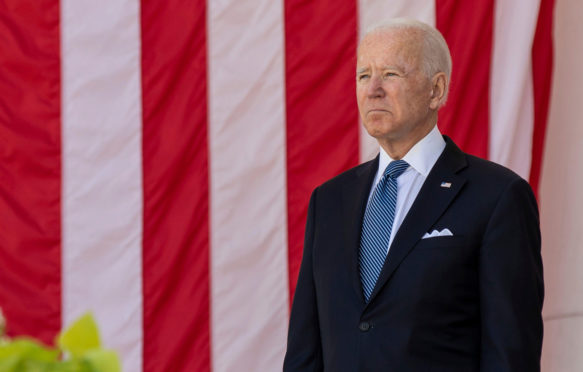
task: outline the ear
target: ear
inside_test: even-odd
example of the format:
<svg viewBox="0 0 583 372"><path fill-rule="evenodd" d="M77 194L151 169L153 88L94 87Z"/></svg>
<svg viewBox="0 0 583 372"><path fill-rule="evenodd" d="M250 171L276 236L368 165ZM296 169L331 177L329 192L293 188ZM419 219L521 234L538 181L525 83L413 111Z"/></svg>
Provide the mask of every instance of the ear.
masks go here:
<svg viewBox="0 0 583 372"><path fill-rule="evenodd" d="M446 97L446 92L448 83L446 75L444 72L438 72L432 77L431 82L431 87L430 108L434 110L438 109L445 103Z"/></svg>

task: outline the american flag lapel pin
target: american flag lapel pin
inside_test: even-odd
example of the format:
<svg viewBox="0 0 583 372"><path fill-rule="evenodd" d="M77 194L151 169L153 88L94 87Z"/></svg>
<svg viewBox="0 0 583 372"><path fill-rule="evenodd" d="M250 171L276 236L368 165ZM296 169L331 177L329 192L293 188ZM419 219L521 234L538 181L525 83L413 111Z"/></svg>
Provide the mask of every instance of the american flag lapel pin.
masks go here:
<svg viewBox="0 0 583 372"><path fill-rule="evenodd" d="M442 182L440 186L443 188L450 188L452 184L449 182Z"/></svg>

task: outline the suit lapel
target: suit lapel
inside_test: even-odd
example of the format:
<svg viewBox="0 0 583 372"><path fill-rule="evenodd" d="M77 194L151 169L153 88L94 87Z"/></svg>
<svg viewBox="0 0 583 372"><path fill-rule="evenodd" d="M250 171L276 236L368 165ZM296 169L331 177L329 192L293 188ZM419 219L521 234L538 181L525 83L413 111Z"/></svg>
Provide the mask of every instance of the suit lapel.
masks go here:
<svg viewBox="0 0 583 372"><path fill-rule="evenodd" d="M450 139L444 136L446 140L446 147L425 181L419 193L397 232L390 249L370 299L369 304L390 278L399 265L409 252L413 249L415 245L447 208L466 182L465 177L455 174L466 166L465 155ZM451 183L451 187L441 187L442 182Z"/></svg>
<svg viewBox="0 0 583 372"><path fill-rule="evenodd" d="M368 199L372 183L378 169L379 159L379 155L376 158L363 165L356 173L355 177L344 185L343 192L343 198L344 214L343 219L345 224L344 228L346 245L345 249L347 262L349 266L352 277L353 290L358 299L364 304L364 297L361 284L359 266L359 257L360 237L364 213Z"/></svg>

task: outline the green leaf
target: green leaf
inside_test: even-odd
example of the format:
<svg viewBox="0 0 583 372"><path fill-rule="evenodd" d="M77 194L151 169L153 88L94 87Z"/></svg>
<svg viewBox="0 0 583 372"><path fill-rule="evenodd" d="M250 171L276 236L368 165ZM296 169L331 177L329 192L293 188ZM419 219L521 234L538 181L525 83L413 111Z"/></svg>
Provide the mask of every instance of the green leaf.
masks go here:
<svg viewBox="0 0 583 372"><path fill-rule="evenodd" d="M70 360L64 361L56 365L51 368L47 369L47 372L95 372L91 367L88 362L78 359Z"/></svg>
<svg viewBox="0 0 583 372"><path fill-rule="evenodd" d="M121 372L121 366L117 354L112 350L101 349L97 326L92 315L88 313L77 320L57 337L57 342L61 350L48 347L37 341L29 338L21 337L11 340L7 340L0 344L0 372ZM65 351L69 357L65 360L59 360L61 351Z"/></svg>
<svg viewBox="0 0 583 372"><path fill-rule="evenodd" d="M0 372L14 372L19 371L19 365L21 364L21 360L20 356L16 355L12 355L8 356L0 357Z"/></svg>
<svg viewBox="0 0 583 372"><path fill-rule="evenodd" d="M78 319L67 329L60 334L57 339L57 343L61 349L70 353L72 357L76 358L81 356L89 350L99 348L100 346L100 342L98 330L95 320L91 313L87 313Z"/></svg>
<svg viewBox="0 0 583 372"><path fill-rule="evenodd" d="M1 360L10 356L16 356L20 358L25 358L31 360L50 362L58 360L59 350L49 348L32 339L24 337L19 337L8 343L0 346L0 360Z"/></svg>
<svg viewBox="0 0 583 372"><path fill-rule="evenodd" d="M0 346L0 372L42 372L47 371L47 367L57 363L59 352L58 350L49 348L29 338L21 337Z"/></svg>
<svg viewBox="0 0 583 372"><path fill-rule="evenodd" d="M88 361L91 366L93 371L98 372L121 372L121 366L117 355L114 351L105 349L100 349L96 350L92 350L88 352L84 355L84 359Z"/></svg>

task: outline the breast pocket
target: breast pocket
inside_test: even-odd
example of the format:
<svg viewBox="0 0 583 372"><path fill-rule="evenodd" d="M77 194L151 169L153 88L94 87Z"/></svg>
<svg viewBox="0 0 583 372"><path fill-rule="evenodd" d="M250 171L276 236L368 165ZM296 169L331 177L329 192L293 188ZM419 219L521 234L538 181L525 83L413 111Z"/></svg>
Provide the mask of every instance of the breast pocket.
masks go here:
<svg viewBox="0 0 583 372"><path fill-rule="evenodd" d="M427 315L426 321L431 323L434 315L447 311L452 304L467 301L473 302L477 293L479 245L479 240L470 237L458 235L420 239L410 253L403 261L394 277L398 277L399 283L406 283L408 295L411 299L411 311L420 312Z"/></svg>
<svg viewBox="0 0 583 372"><path fill-rule="evenodd" d="M445 247L474 246L476 241L470 237L462 236L439 236L435 237L422 239L417 243L417 248L425 248L427 249Z"/></svg>
<svg viewBox="0 0 583 372"><path fill-rule="evenodd" d="M459 236L446 236L423 239L420 239L407 257L407 267L413 271L412 275L420 278L424 278L424 282L435 280L448 280L446 279L456 275L461 271L465 275L469 272L477 272L478 257L479 249L479 240L473 237Z"/></svg>

